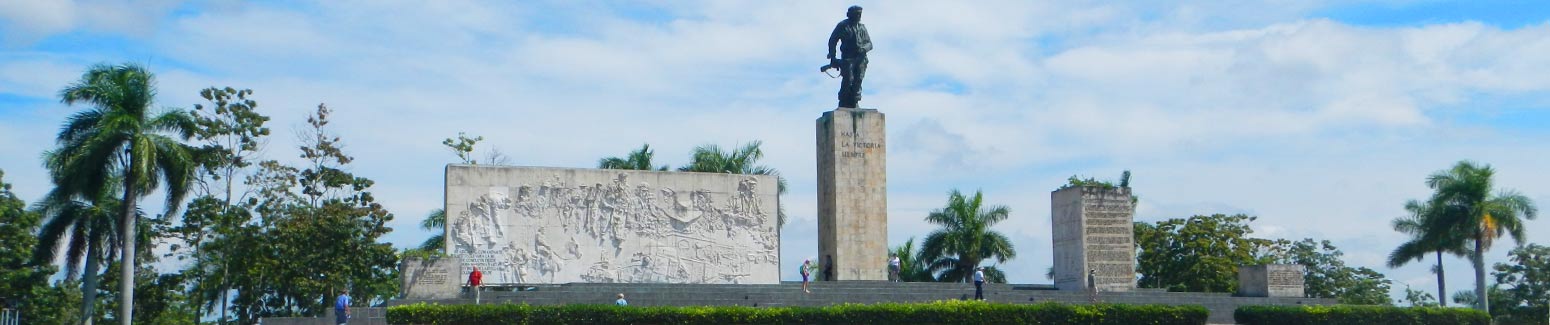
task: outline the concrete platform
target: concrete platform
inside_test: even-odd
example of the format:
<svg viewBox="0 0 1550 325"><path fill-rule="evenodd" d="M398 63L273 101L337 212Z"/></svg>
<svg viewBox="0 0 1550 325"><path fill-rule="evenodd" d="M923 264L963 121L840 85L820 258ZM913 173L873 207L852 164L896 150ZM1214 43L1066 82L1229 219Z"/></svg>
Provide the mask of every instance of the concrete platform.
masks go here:
<svg viewBox="0 0 1550 325"><path fill-rule="evenodd" d="M729 284L634 284L582 283L528 286L528 291L483 291L481 302L487 304L506 303L540 305L590 304L613 304L617 293L624 293L631 306L682 306L727 305L763 307L786 306L825 306L844 303L925 302L973 298L974 286L967 283L938 283L866 281L810 282L811 294L803 294L800 282L784 282L780 284L747 285ZM1143 289L1138 291L1098 293L1096 301L1106 303L1183 305L1201 305L1211 310L1210 323L1233 323L1232 314L1237 307L1245 305L1335 305L1334 299L1273 297L1235 297L1227 293L1175 293ZM1054 302L1076 304L1090 303L1094 299L1085 292L1057 291L1050 285L1006 284L985 284L986 301L1001 303L1031 303ZM421 302L449 304L474 304L472 294L465 294L464 298L444 300L396 300L388 302L388 306Z"/></svg>

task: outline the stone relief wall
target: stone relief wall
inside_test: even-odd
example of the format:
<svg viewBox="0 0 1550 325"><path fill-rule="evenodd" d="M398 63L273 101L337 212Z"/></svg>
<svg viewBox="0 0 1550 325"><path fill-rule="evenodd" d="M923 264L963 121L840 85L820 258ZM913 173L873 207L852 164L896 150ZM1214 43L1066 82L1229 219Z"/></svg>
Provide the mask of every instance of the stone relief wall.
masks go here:
<svg viewBox="0 0 1550 325"><path fill-rule="evenodd" d="M772 176L674 172L451 165L447 166L448 253L462 259L464 277L478 266L486 283L560 283L583 282L606 283L775 283L779 282L776 179Z"/></svg>

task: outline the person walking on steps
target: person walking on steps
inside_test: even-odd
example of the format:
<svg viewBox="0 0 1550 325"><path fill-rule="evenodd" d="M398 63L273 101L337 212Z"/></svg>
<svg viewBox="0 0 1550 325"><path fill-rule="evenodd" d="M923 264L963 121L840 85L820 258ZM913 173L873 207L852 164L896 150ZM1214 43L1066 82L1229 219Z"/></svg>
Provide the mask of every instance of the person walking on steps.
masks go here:
<svg viewBox="0 0 1550 325"><path fill-rule="evenodd" d="M983 285L985 281L984 275L983 271L984 267L977 267L973 275L973 280L976 288L975 295L975 300L984 300L983 291Z"/></svg>
<svg viewBox="0 0 1550 325"><path fill-rule="evenodd" d="M804 261L800 268L799 272L802 278L802 288L805 293L811 293L808 287L810 273L809 269L811 264L810 260L804 260Z"/></svg>
<svg viewBox="0 0 1550 325"><path fill-rule="evenodd" d="M475 266L469 276L467 285L474 291L475 295L475 303L480 305L480 300L482 280L482 273L478 270L477 266Z"/></svg>

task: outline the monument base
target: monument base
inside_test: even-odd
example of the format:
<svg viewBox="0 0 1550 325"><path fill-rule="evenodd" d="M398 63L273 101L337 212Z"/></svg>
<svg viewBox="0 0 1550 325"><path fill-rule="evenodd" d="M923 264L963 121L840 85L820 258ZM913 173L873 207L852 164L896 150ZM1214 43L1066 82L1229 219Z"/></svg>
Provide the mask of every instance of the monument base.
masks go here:
<svg viewBox="0 0 1550 325"><path fill-rule="evenodd" d="M821 280L887 280L887 254L886 139L884 115L874 109L839 108L830 112L826 112L816 121L817 145L819 243L818 274Z"/></svg>

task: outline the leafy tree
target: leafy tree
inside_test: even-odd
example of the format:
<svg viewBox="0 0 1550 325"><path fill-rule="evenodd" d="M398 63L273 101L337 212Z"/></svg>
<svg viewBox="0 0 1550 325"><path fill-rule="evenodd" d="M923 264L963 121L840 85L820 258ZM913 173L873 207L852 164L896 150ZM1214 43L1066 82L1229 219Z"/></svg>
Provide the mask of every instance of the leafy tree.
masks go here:
<svg viewBox="0 0 1550 325"><path fill-rule="evenodd" d="M1081 178L1075 175L1069 177L1068 182L1057 189L1059 190L1076 187L1097 187L1105 189L1122 188L1126 188L1130 187L1131 173L1128 169L1121 173L1120 179L1117 182L1105 180L1099 180L1093 177Z"/></svg>
<svg viewBox="0 0 1550 325"><path fill-rule="evenodd" d="M921 250L917 249L913 236L903 244L892 249L891 253L900 258L900 266L899 277L901 282L926 282L935 281L929 268L929 263L923 258Z"/></svg>
<svg viewBox="0 0 1550 325"><path fill-rule="evenodd" d="M1510 315L1514 305L1503 288L1497 284L1491 284L1487 289L1489 293L1488 296L1491 301L1489 304L1492 309L1490 313L1496 322L1512 324L1516 322L1504 322L1501 316ZM1456 304L1466 306L1478 306L1481 304L1478 299L1473 290L1459 290L1454 292L1450 299Z"/></svg>
<svg viewBox="0 0 1550 325"><path fill-rule="evenodd" d="M485 139L481 136L470 137L460 131L456 139L452 138L445 139L442 143L457 156L462 164L478 164L479 162L473 155L477 143ZM510 163L510 158L500 151L492 148L486 155L486 164L499 165L505 165Z"/></svg>
<svg viewBox="0 0 1550 325"><path fill-rule="evenodd" d="M1391 268L1396 268L1413 261L1420 261L1426 257L1427 253L1435 253L1437 262L1432 271L1437 275L1438 296L1446 296L1446 290L1442 258L1444 253L1462 256L1468 254L1465 245L1468 240L1466 233L1445 228L1448 225L1441 225L1447 216L1442 209L1435 209L1427 202L1412 200L1404 205L1410 216L1393 220L1393 227L1396 231L1410 235L1411 239L1397 247L1389 254L1387 264ZM1440 301L1442 306L1446 306L1446 301Z"/></svg>
<svg viewBox="0 0 1550 325"><path fill-rule="evenodd" d="M1124 170L1117 182L1105 180L1099 180L1093 177L1081 178L1075 175L1069 177L1066 184L1062 184L1056 191L1076 187L1094 187L1104 189L1126 188L1130 187L1132 173L1128 170ZM1132 194L1131 197L1132 204L1136 204L1139 200L1139 196Z"/></svg>
<svg viewBox="0 0 1550 325"><path fill-rule="evenodd" d="M996 224L1007 219L1010 213L1010 209L1003 205L985 206L982 192L978 191L971 197L966 197L957 189L950 191L946 206L929 213L925 220L940 227L928 234L922 243L921 261L929 261L928 269L933 273L938 274L937 279L944 282L966 282L971 280L974 269L987 259L994 259L999 263L1015 258L1016 252L1010 240L1003 234L992 229ZM998 276L1004 283L1004 274L997 269L986 267L986 275L993 283Z"/></svg>
<svg viewBox="0 0 1550 325"><path fill-rule="evenodd" d="M1323 298L1334 298L1343 304L1380 305L1389 305L1393 303L1389 295L1391 282L1380 273L1367 267L1349 267L1341 258L1344 254L1328 240L1318 241L1311 239L1304 239L1296 242L1278 241L1276 251L1276 263L1303 265L1306 271L1304 278L1304 293L1306 297Z"/></svg>
<svg viewBox="0 0 1550 325"><path fill-rule="evenodd" d="M1550 319L1546 298L1550 296L1550 247L1535 244L1518 247L1509 252L1510 263L1495 263L1493 274L1496 282L1494 286L1501 289L1491 295L1492 299L1499 299L1492 303L1494 316L1510 318L1522 322L1536 322Z"/></svg>
<svg viewBox="0 0 1550 325"><path fill-rule="evenodd" d="M174 215L190 185L196 163L178 138L190 138L192 134L190 117L182 111L151 112L150 107L154 101L154 76L142 67L133 64L92 66L77 82L61 90L60 97L65 104L88 103L94 107L71 116L57 137L59 148L50 153L46 164L53 175L58 192L85 198L94 198L107 190L106 180L121 176L123 191L120 231L128 232L136 230L136 201L149 194L160 185L166 185L168 215ZM122 277L128 280L121 285L123 305L120 309L121 322L127 325L133 322L132 308L134 297L134 250L136 235L124 234L120 257L124 266Z"/></svg>
<svg viewBox="0 0 1550 325"><path fill-rule="evenodd" d="M1486 285L1484 255L1490 248L1495 239L1508 234L1521 246L1524 235L1522 219L1534 219L1538 211L1530 198L1512 190L1493 191L1494 170L1489 165L1481 166L1469 161L1460 161L1452 169L1435 172L1427 178L1427 183L1435 192L1430 203L1432 207L1441 209L1446 216L1444 221L1438 222L1437 229L1462 230L1468 235L1473 245L1470 258L1475 271L1475 296L1487 299L1477 299L1478 309L1489 312L1491 300Z"/></svg>
<svg viewBox="0 0 1550 325"><path fill-rule="evenodd" d="M602 169L646 170L652 170L665 171L670 168L666 165L656 166L653 161L654 152L649 146L649 144L644 144L641 148L635 151L630 152L625 158L613 157L604 158L600 159L597 168Z"/></svg>
<svg viewBox="0 0 1550 325"><path fill-rule="evenodd" d="M1275 263L1304 265L1305 295L1309 297L1334 298L1345 304L1392 304L1388 294L1392 282L1377 271L1363 267L1348 267L1342 259L1343 253L1330 242L1305 239L1299 241L1273 240L1250 237L1252 230L1248 224L1257 218L1241 214L1231 216L1216 214L1209 216L1193 216L1187 219L1170 219L1151 224L1140 222L1135 223L1137 245L1141 251L1138 255L1138 272L1142 274L1139 285L1144 288L1166 288L1171 291L1204 292L1234 292L1237 288L1237 269L1241 266Z"/></svg>
<svg viewBox="0 0 1550 325"><path fill-rule="evenodd" d="M1177 218L1159 221L1154 224L1135 222L1135 241L1139 249L1137 270L1142 276L1138 284L1141 288L1165 288L1171 291L1200 292L1234 292L1237 287L1236 273L1239 266L1265 264L1271 259L1265 253L1274 244L1270 240L1248 237L1253 232L1248 224L1257 218L1242 214L1232 215L1215 214L1210 216L1198 215L1183 219Z"/></svg>
<svg viewBox="0 0 1550 325"><path fill-rule="evenodd" d="M328 307L327 301L334 289L345 288L364 305L378 303L397 293L396 272L397 256L391 246L377 240L392 229L385 225L394 217L377 202L369 191L374 181L348 173L344 168L355 159L342 152L342 140L327 129L332 111L320 104L318 110L308 118L308 127L303 133L302 159L308 164L303 168L290 167L275 161L260 162L258 172L248 178L248 185L256 189L258 194L248 202L260 217L259 226L238 229L239 236L221 244L238 247L245 258L231 266L233 286L238 292L233 302L239 321L246 323L260 317L283 316L318 316Z"/></svg>
<svg viewBox="0 0 1550 325"><path fill-rule="evenodd" d="M460 131L456 139L449 138L441 142L456 154L460 160L462 164L475 164L478 162L471 156L476 143L485 139L481 136L469 137Z"/></svg>
<svg viewBox="0 0 1550 325"><path fill-rule="evenodd" d="M1404 302L1412 307L1435 307L1440 305L1437 299L1429 293L1421 290L1415 290L1408 287L1405 288L1405 295Z"/></svg>
<svg viewBox="0 0 1550 325"><path fill-rule="evenodd" d="M784 195L787 191L786 180L773 168L758 164L759 159L763 158L761 147L762 141L754 141L731 151L727 151L716 145L710 144L696 147L692 152L691 161L688 165L679 167L679 171L694 172L721 173L756 175L772 175L777 177L777 195ZM777 206L777 218L779 227L785 224L786 216L783 202Z"/></svg>
<svg viewBox="0 0 1550 325"><path fill-rule="evenodd" d="M0 305L9 308L16 308L36 321L39 316L48 315L59 316L59 310L67 310L66 304L57 303L47 296L49 287L46 282L55 269L49 266L49 262L38 263L30 258L39 240L34 234L40 226L40 214L26 209L26 204L11 191L11 184L4 182L4 172L0 169L0 243L4 243L0 248Z"/></svg>
<svg viewBox="0 0 1550 325"><path fill-rule="evenodd" d="M227 263L228 258L237 258L226 251L208 250L205 244L214 237L224 236L237 226L250 220L252 215L239 206L251 192L236 189L240 178L257 159L270 129L263 125L271 119L257 111L258 102L250 97L254 91L247 89L209 87L200 91L200 96L210 104L196 104L192 112L194 139L203 143L196 148L194 156L200 165L196 184L199 195L189 203L179 225L163 231L178 238L190 252L179 255L178 260L192 258L192 265L184 271L182 282L190 286L187 297L194 308L192 318L199 321L204 310L213 307L215 301L221 301L224 320L226 295L224 274L211 274L211 263ZM182 251L183 246L175 243L171 249L176 252Z"/></svg>

